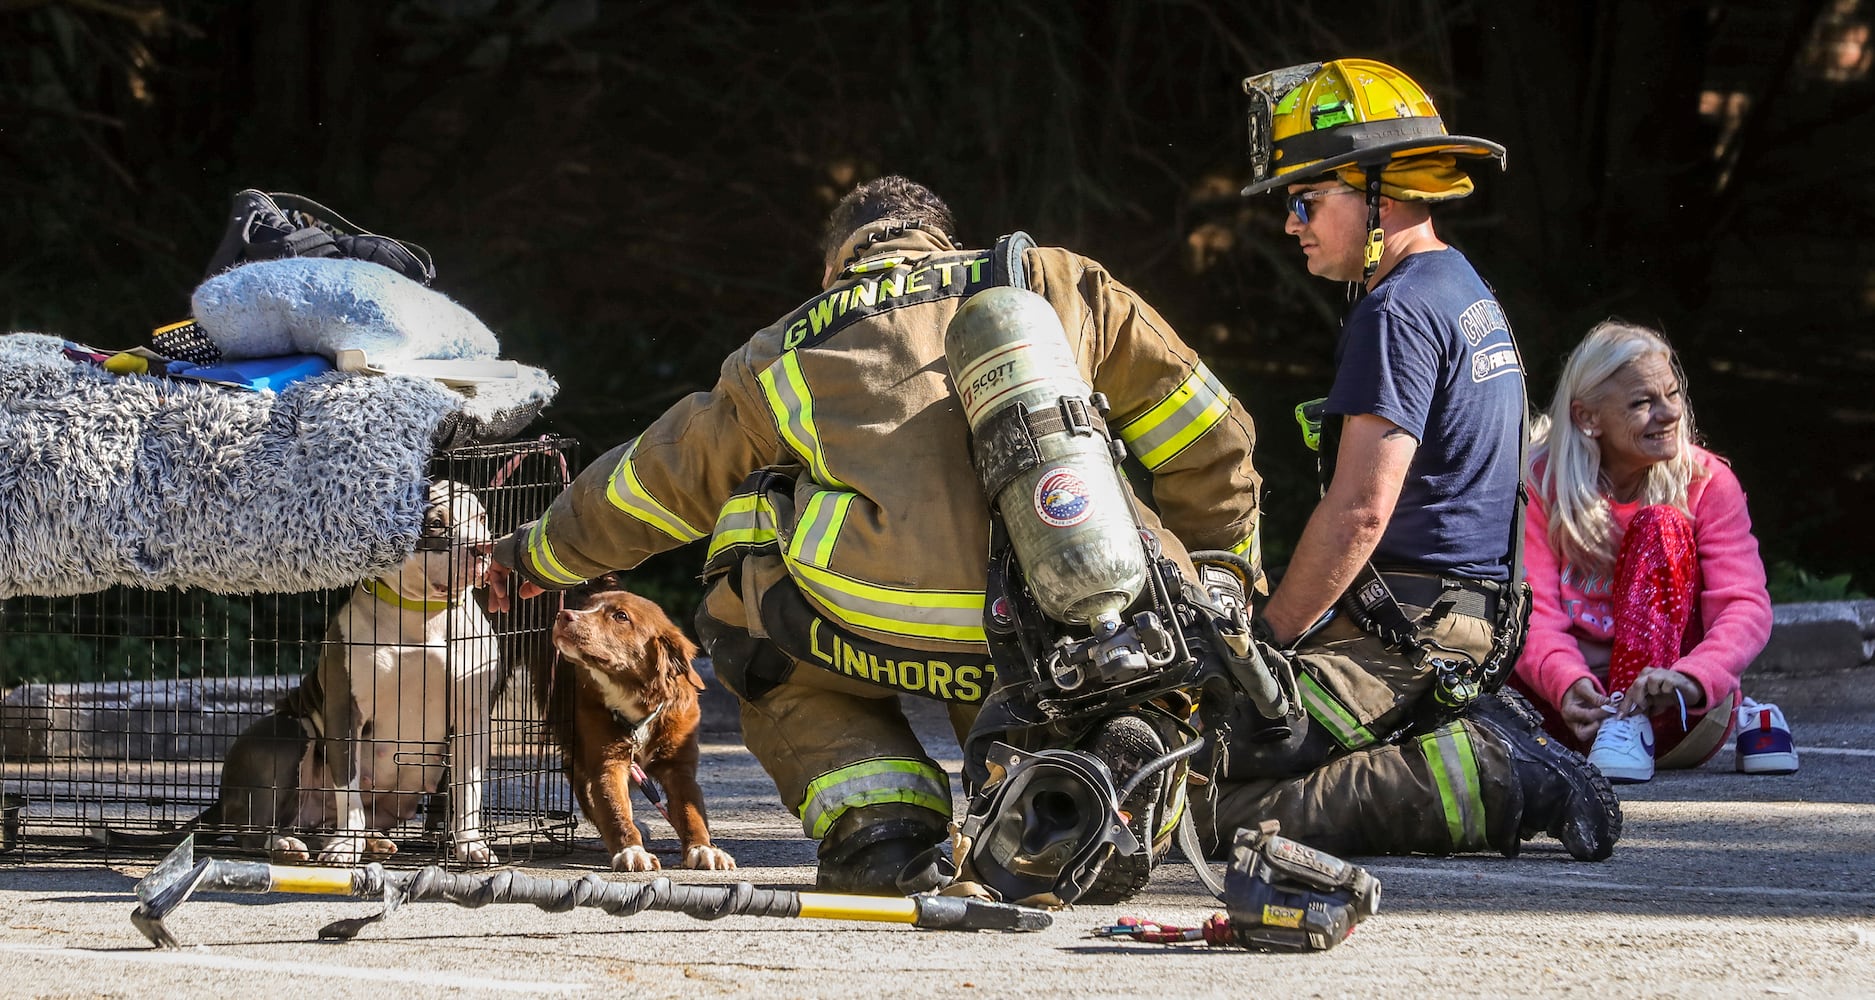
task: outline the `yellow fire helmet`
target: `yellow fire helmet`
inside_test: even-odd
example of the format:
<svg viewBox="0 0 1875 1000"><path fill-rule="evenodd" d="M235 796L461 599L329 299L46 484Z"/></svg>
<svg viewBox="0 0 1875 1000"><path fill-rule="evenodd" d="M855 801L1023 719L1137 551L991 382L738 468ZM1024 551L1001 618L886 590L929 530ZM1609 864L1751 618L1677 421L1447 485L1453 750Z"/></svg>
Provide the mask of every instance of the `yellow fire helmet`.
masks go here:
<svg viewBox="0 0 1875 1000"><path fill-rule="evenodd" d="M1321 179L1342 168L1375 166L1399 159L1438 154L1472 158L1493 158L1502 166L1507 153L1502 145L1481 138L1449 134L1426 92L1405 73L1377 61L1355 58L1297 65L1247 78L1243 86L1250 98L1249 127L1253 180L1242 192L1247 197L1278 187ZM1462 192L1454 191L1444 197L1461 197L1470 191L1467 183ZM1419 200L1444 200L1422 196Z"/></svg>

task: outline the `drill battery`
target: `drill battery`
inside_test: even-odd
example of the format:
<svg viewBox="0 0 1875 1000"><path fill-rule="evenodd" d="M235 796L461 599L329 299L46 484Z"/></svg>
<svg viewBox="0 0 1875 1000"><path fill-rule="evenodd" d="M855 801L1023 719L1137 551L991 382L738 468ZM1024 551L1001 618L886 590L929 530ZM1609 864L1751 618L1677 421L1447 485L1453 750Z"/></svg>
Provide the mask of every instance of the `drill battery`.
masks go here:
<svg viewBox="0 0 1875 1000"><path fill-rule="evenodd" d="M1231 847L1223 899L1236 943L1249 949L1273 951L1318 951L1330 949L1351 934L1356 924L1378 911L1381 884L1365 869L1277 834L1278 823L1266 820L1256 829L1239 829Z"/></svg>

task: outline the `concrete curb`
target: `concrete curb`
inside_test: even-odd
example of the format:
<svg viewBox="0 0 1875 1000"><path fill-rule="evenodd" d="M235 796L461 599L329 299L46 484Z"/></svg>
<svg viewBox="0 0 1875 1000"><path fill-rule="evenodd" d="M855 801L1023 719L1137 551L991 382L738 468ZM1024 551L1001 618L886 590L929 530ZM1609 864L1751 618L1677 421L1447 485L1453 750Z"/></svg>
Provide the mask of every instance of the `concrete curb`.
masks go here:
<svg viewBox="0 0 1875 1000"><path fill-rule="evenodd" d="M0 699L0 750L9 759L85 757L149 760L219 760L245 725L264 713L300 680L297 676L266 676L249 678L205 678L174 681L20 685Z"/></svg>
<svg viewBox="0 0 1875 1000"><path fill-rule="evenodd" d="M1750 667L1750 673L1808 675L1869 666L1875 659L1875 600L1844 600L1773 605L1773 626L1767 646Z"/></svg>
<svg viewBox="0 0 1875 1000"><path fill-rule="evenodd" d="M298 674L256 677L18 685L0 697L0 757L14 762L77 758L148 760L220 760L244 727L273 710L275 702L302 681ZM715 676L709 658L699 658L694 665L703 680L701 733L713 736L735 736L740 734L739 701ZM518 719L534 717L526 679L518 675L507 691L500 717Z"/></svg>

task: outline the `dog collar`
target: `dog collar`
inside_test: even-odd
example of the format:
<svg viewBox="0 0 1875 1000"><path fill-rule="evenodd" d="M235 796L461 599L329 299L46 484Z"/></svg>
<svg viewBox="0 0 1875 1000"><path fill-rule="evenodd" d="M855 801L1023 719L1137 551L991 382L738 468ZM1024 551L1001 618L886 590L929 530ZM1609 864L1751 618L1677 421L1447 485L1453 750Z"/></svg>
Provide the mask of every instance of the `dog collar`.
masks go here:
<svg viewBox="0 0 1875 1000"><path fill-rule="evenodd" d="M367 590L374 598L405 610L427 612L434 612L452 609L460 602L460 597L441 600L413 600L405 597L375 577L363 583Z"/></svg>
<svg viewBox="0 0 1875 1000"><path fill-rule="evenodd" d="M630 729L630 739L635 747L642 747L649 735L650 728L661 713L664 705L660 704L657 708L653 709L644 719L635 724L625 717L623 713L615 709L612 714L615 720L622 726Z"/></svg>

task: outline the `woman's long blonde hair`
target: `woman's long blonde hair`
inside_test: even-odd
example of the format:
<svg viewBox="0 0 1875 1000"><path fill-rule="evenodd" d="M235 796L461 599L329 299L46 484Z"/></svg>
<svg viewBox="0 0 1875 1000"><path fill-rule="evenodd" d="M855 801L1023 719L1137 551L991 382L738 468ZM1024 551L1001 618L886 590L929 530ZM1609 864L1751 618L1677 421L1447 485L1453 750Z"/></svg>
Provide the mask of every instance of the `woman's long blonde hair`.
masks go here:
<svg viewBox="0 0 1875 1000"><path fill-rule="evenodd" d="M1620 540L1600 482L1601 466L1599 447L1571 419L1572 402L1595 403L1606 390L1605 383L1624 366L1647 356L1661 356L1668 362L1684 393L1684 375L1672 348L1657 331L1611 318L1594 327L1568 357L1547 413L1547 434L1532 453L1529 476L1549 510L1549 540L1560 561L1584 577L1612 575ZM1706 472L1693 455L1693 412L1682 395L1682 416L1676 431L1679 446L1676 458L1648 468L1641 495L1644 505L1668 504L1688 513L1688 485Z"/></svg>

